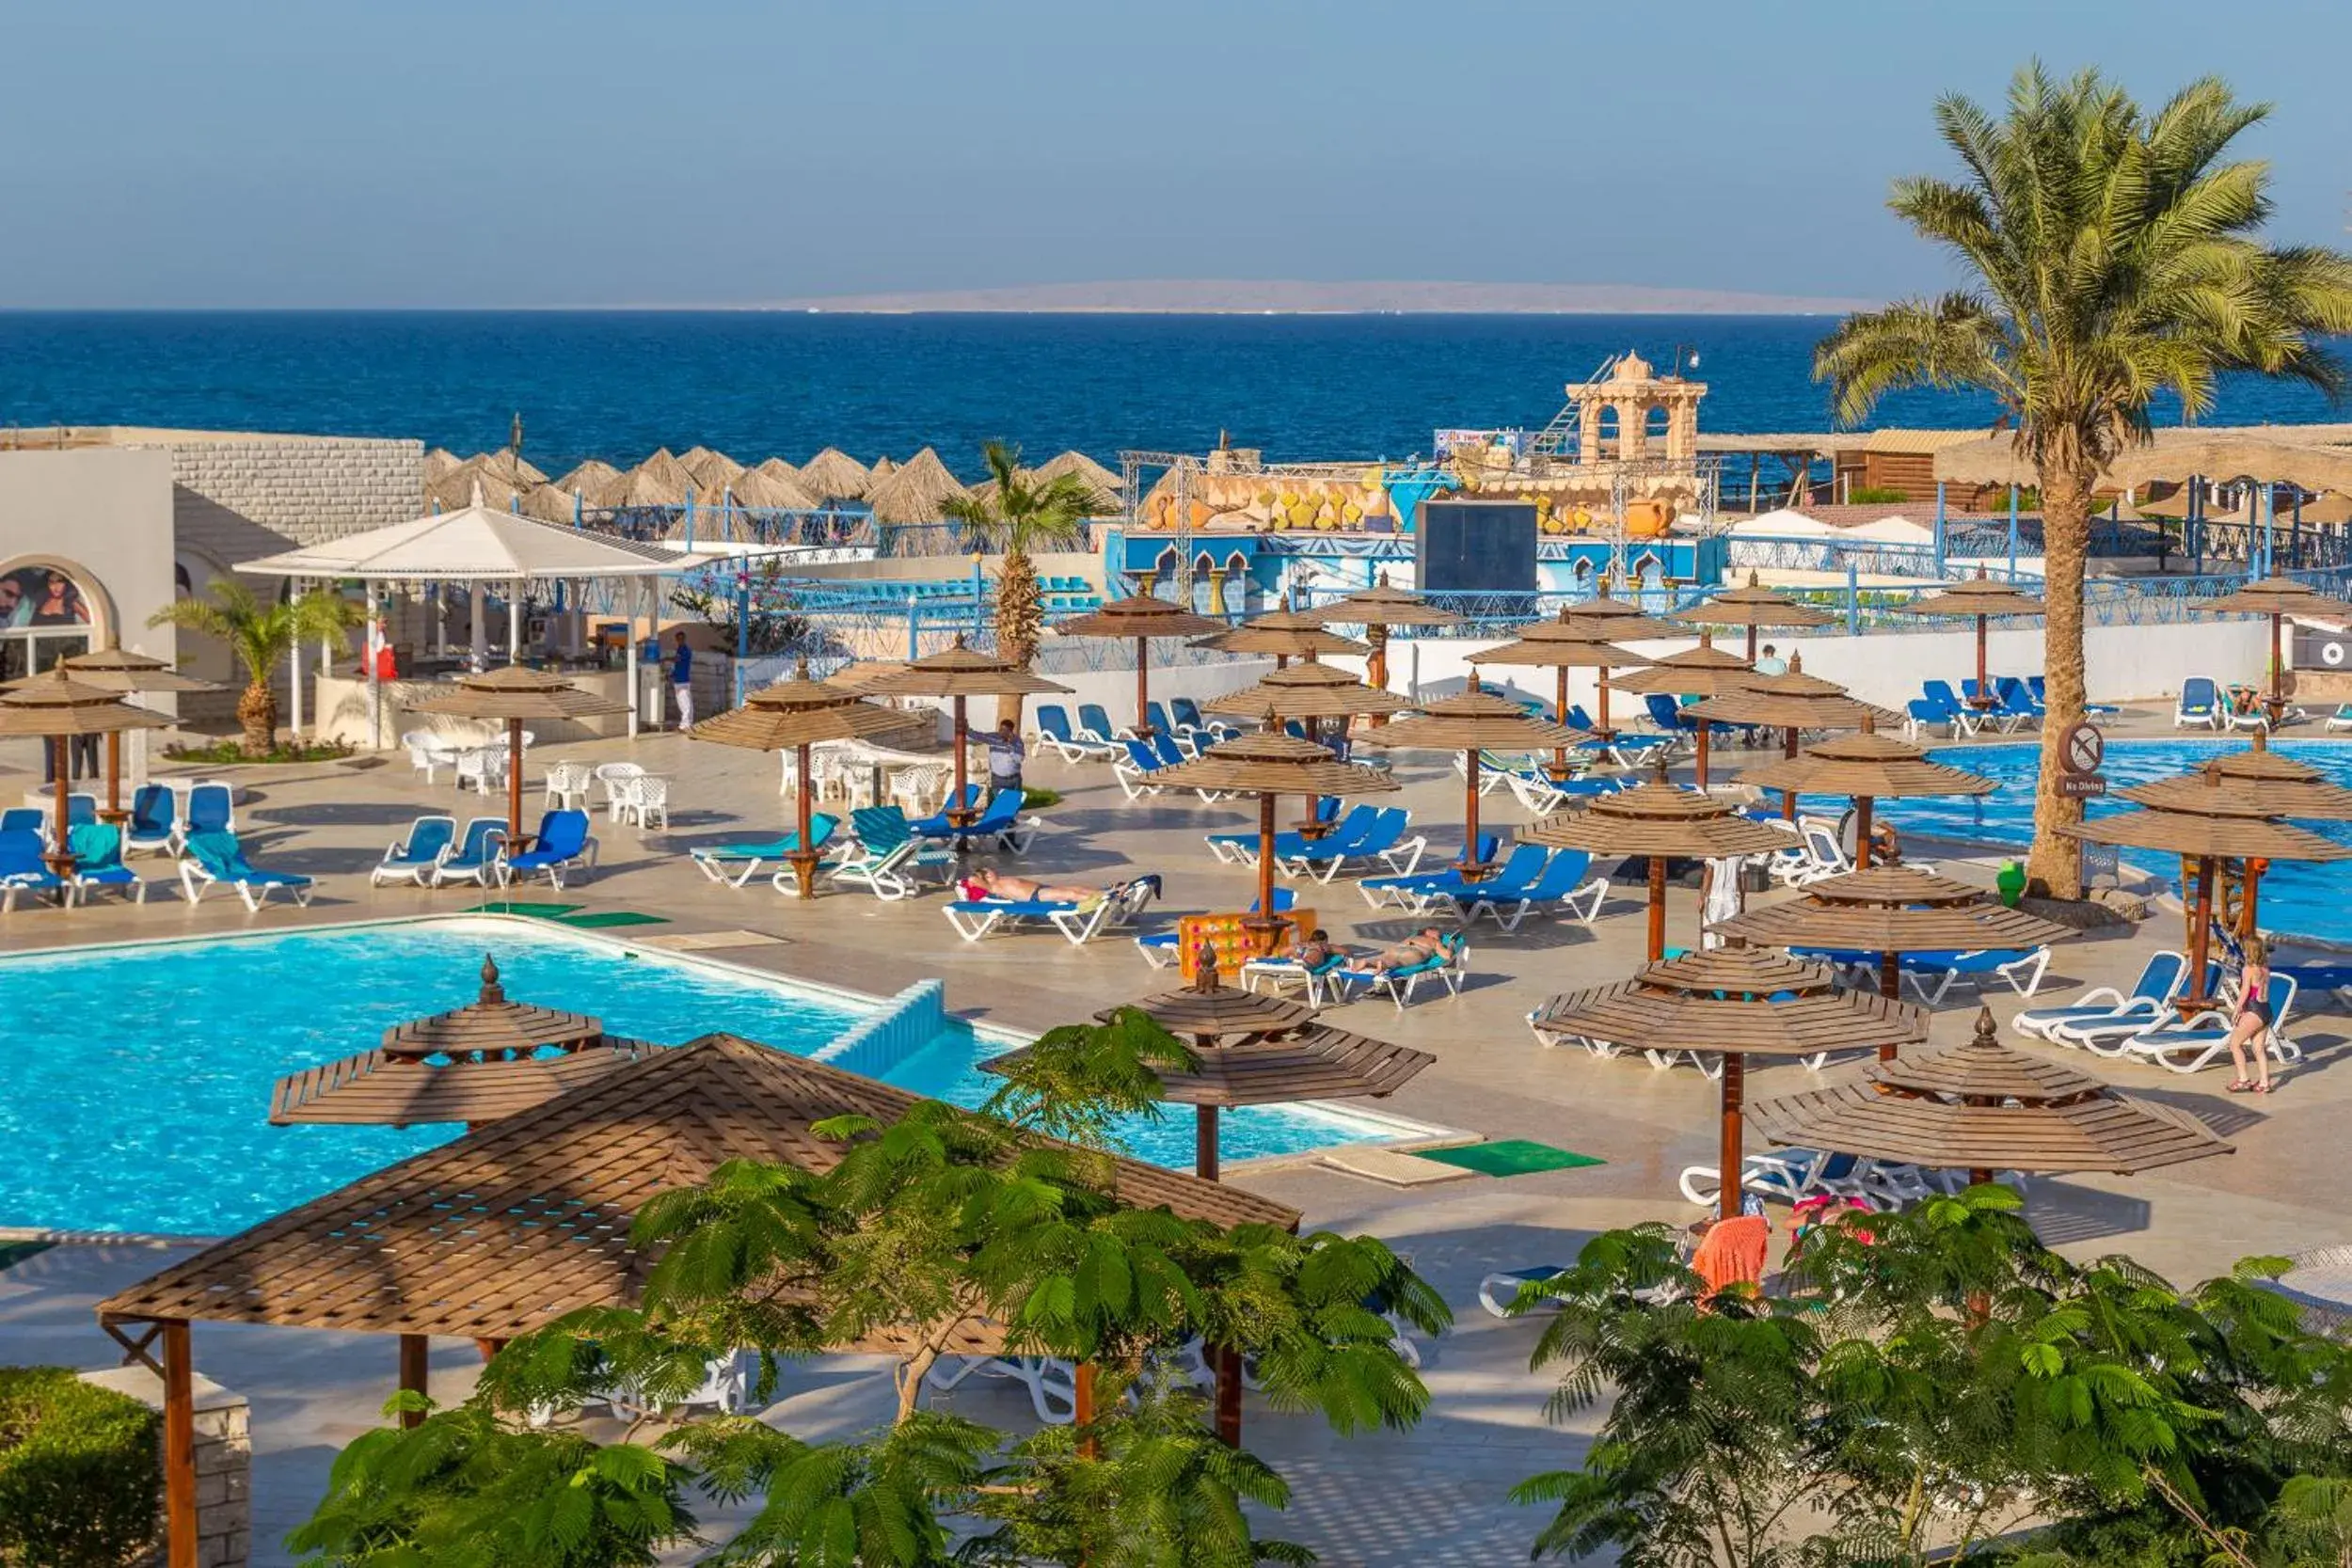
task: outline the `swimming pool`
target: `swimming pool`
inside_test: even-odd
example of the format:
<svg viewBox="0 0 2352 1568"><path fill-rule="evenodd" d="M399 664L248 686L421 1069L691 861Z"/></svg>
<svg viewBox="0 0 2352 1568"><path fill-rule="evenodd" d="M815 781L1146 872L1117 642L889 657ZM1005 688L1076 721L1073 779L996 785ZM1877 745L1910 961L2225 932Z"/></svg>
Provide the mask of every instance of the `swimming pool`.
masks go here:
<svg viewBox="0 0 2352 1568"><path fill-rule="evenodd" d="M484 953L495 955L509 996L599 1016L613 1033L672 1043L721 1029L798 1054L812 1054L876 1008L872 1001L522 920L450 917L276 934L155 942L0 958L0 986L11 996L0 1076L0 1226L204 1236L230 1233L398 1159L459 1135L459 1127L268 1126L270 1086L279 1075L374 1046L388 1025L472 1002ZM1230 1111L1222 1128L1230 1162L1384 1137L1379 1120L1301 1107ZM990 1089L976 1061L1005 1047L959 1022L882 1074L899 1086L974 1107ZM1174 1113L1158 1124L1132 1123L1121 1134L1131 1152L1168 1165L1190 1168L1191 1118Z"/></svg>
<svg viewBox="0 0 2352 1568"><path fill-rule="evenodd" d="M2028 742L1937 748L1933 759L1998 780L2004 788L1978 800L1950 798L1882 801L1877 809L1904 833L2026 847L2030 845L2039 761L2039 743ZM2261 887L2261 922L2267 929L2341 942L2345 934L2344 911L2352 903L2352 862L2323 864L2280 862L2265 874ZM2219 752L2245 750L2245 739L2110 740L2102 770L2112 791L2188 771ZM2352 787L2352 742L2290 739L2272 742L2272 750L2318 768L2332 783ZM2178 888L2180 858L2153 850L2122 850L2123 860ZM2302 821L2297 826L2352 846L2352 823ZM2093 817L2133 807L2110 797L2089 803Z"/></svg>

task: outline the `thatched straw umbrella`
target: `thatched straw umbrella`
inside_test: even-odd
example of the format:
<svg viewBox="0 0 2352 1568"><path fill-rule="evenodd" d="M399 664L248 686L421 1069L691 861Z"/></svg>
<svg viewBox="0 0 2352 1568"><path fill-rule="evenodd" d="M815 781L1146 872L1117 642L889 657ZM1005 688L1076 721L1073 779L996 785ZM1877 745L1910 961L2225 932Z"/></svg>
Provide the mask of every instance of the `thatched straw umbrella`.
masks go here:
<svg viewBox="0 0 2352 1568"><path fill-rule="evenodd" d="M716 450L698 445L678 455L677 462L694 480L699 492L715 495L729 486L746 471L745 466Z"/></svg>
<svg viewBox="0 0 2352 1568"><path fill-rule="evenodd" d="M1291 658L1370 653L1370 645L1330 631L1307 614L1285 610L1267 612L1235 626L1195 641L1190 646L1244 655L1273 655L1279 669Z"/></svg>
<svg viewBox="0 0 2352 1568"><path fill-rule="evenodd" d="M2001 616L2039 616L2045 612L2045 601L2008 581L1992 579L1980 566L1978 575L1907 603L1891 607L1892 612L1922 617L1974 618L1976 623L1977 687L1979 705L1994 705L1997 701L1991 689L1988 670L1989 622Z"/></svg>
<svg viewBox="0 0 2352 1568"><path fill-rule="evenodd" d="M478 999L466 1006L389 1027L377 1048L289 1074L273 1085L269 1124L411 1125L455 1122L475 1126L525 1111L664 1049L647 1042L606 1035L600 1019L507 999L494 959L485 956Z"/></svg>
<svg viewBox="0 0 2352 1568"><path fill-rule="evenodd" d="M1641 666L1641 657L1612 642L1612 622L1573 619L1565 610L1560 616L1529 623L1517 628L1516 640L1481 652L1479 663L1554 669L1556 675L1554 716L1563 724L1567 723L1569 669L1583 668L1596 671L1597 710L1595 733L1605 740L1613 737L1608 706L1610 671ZM1569 769L1565 747L1554 751L1553 776L1565 779Z"/></svg>
<svg viewBox="0 0 2352 1568"><path fill-rule="evenodd" d="M2075 934L2072 928L2003 905L1986 890L1906 866L1878 866L1805 884L1796 898L1749 911L1709 927L1724 937L1772 946L1833 949L1879 953L1881 995L1899 998L1899 965L1902 953L2024 949L2046 945Z"/></svg>
<svg viewBox="0 0 2352 1568"><path fill-rule="evenodd" d="M1796 758L1800 731L1861 728L1867 722L1899 723L1900 716L1851 696L1842 686L1804 673L1801 657L1792 657L1788 673L1769 676L1750 675L1734 690L1706 699L1686 710L1693 719L1782 728L1785 732L1785 757ZM1796 816L1796 793L1788 789L1784 793L1784 816L1792 822Z"/></svg>
<svg viewBox="0 0 2352 1568"><path fill-rule="evenodd" d="M1337 721L1342 731L1354 717L1382 718L1411 706L1406 699L1359 681L1343 669L1321 663L1310 655L1302 663L1270 672L1255 685L1212 699L1204 705L1207 713L1302 722L1316 744L1326 744L1327 722ZM1296 830L1309 839L1323 836L1331 827L1320 819L1319 800L1309 798L1306 816Z"/></svg>
<svg viewBox="0 0 2352 1568"><path fill-rule="evenodd" d="M1990 1182L1997 1170L2127 1175L2234 1151L2233 1147L2188 1114L2119 1094L2106 1083L2047 1057L2018 1052L1998 1042L1992 1013L1981 1007L1971 1039L1964 1045L1873 1064L1862 1082L1757 1102L1749 1116L1772 1143L1934 1168L1967 1170L1972 1183Z"/></svg>
<svg viewBox="0 0 2352 1568"><path fill-rule="evenodd" d="M691 483L679 469L675 474L649 463L625 472L592 499L594 504L615 509L667 509L683 506ZM676 467L673 460L668 468Z"/></svg>
<svg viewBox="0 0 2352 1568"><path fill-rule="evenodd" d="M767 510L813 511L819 508L819 501L793 478L771 473L762 468L750 468L734 477L725 492L738 506Z"/></svg>
<svg viewBox="0 0 2352 1568"><path fill-rule="evenodd" d="M2299 579L2276 576L2249 583L2235 592L2196 607L2201 614L2253 613L2268 617L2270 629L2270 688L2265 703L2275 724L2285 710L2281 641L2281 623L2286 616L2305 617L2339 624L2352 624L2352 604L2328 595Z"/></svg>
<svg viewBox="0 0 2352 1568"><path fill-rule="evenodd" d="M797 484L802 483L802 471L799 467L779 456L771 456L754 466L754 470L772 478L789 481Z"/></svg>
<svg viewBox="0 0 2352 1568"><path fill-rule="evenodd" d="M1346 796L1395 792L1401 785L1379 770L1340 762L1327 749L1285 736L1269 714L1264 731L1233 737L1208 748L1198 756L1154 775L1154 782L1168 787L1253 794L1259 797L1258 914L1246 923L1255 938L1261 954L1271 954L1284 925L1274 911L1276 800L1282 794Z"/></svg>
<svg viewBox="0 0 2352 1568"><path fill-rule="evenodd" d="M1995 780L1929 760L1924 749L1876 732L1874 719L1865 714L1859 734L1821 740L1797 755L1749 768L1738 775L1738 782L1764 789L1780 789L1788 799L1805 792L1849 796L1853 801L1856 824L1855 866L1866 869L1870 862L1873 802L1877 798L1908 799L1989 795L2000 787Z"/></svg>
<svg viewBox="0 0 2352 1568"><path fill-rule="evenodd" d="M1766 627L1798 629L1831 625L1836 617L1821 610L1799 604L1759 585L1756 574L1752 571L1746 584L1724 590L1698 605L1671 614L1670 619L1691 625L1743 626L1746 630L1748 661L1753 664L1756 657L1758 629Z"/></svg>
<svg viewBox="0 0 2352 1568"><path fill-rule="evenodd" d="M430 508L440 511L457 511L471 505L485 505L498 510L512 510L530 487L481 468L470 459L426 485L425 494Z"/></svg>
<svg viewBox="0 0 2352 1568"><path fill-rule="evenodd" d="M1692 696L1707 699L1740 690L1762 679L1753 669L1753 662L1713 647L1711 631L1701 631L1698 646L1653 660L1647 668L1604 680L1603 690L1613 689L1636 694L1660 693L1675 697ZM1694 735L1695 785L1703 791L1709 786L1709 748L1712 725L1700 721Z"/></svg>
<svg viewBox="0 0 2352 1568"><path fill-rule="evenodd" d="M461 460L453 452L445 449L434 448L426 452L422 461L422 476L427 485L459 466Z"/></svg>
<svg viewBox="0 0 2352 1568"><path fill-rule="evenodd" d="M557 721L628 712L628 703L584 690L553 673L511 664L486 673L460 674L449 688L421 696L405 704L411 711L480 720L503 720L507 727L508 839L510 847L523 841L521 802L524 752L522 731L525 721Z"/></svg>
<svg viewBox="0 0 2352 1568"><path fill-rule="evenodd" d="M523 515L544 522L568 524L574 522L580 502L574 493L554 483L537 484L521 496L516 509Z"/></svg>
<svg viewBox="0 0 2352 1568"><path fill-rule="evenodd" d="M1149 719L1149 642L1153 638L1189 637L1224 629L1221 623L1149 594L1139 594L1104 604L1089 613L1058 622L1052 628L1057 635L1065 637L1133 640L1136 645L1136 734L1149 738L1153 729Z"/></svg>
<svg viewBox="0 0 2352 1568"><path fill-rule="evenodd" d="M105 648L65 657L59 661L79 683L125 694L217 691L222 689L217 684L180 673L166 661L111 644ZM101 818L118 826L129 816L119 801L121 731L118 729L106 733L107 800Z"/></svg>
<svg viewBox="0 0 2352 1568"><path fill-rule="evenodd" d="M1046 680L1009 661L968 649L960 633L951 648L910 662L899 673L866 683L868 694L918 696L951 699L954 733L954 793L946 816L953 827L965 827L980 814L963 803L966 783L966 753L970 742L965 702L975 696L1015 698L1035 694L1069 692L1072 689Z"/></svg>
<svg viewBox="0 0 2352 1568"><path fill-rule="evenodd" d="M1374 585L1301 613L1301 619L1317 625L1359 624L1366 627L1369 649L1366 679L1372 686L1386 689L1389 678L1387 650L1390 629L1398 626L1445 626L1460 625L1459 615L1426 602L1419 594L1390 586L1385 571L1379 574Z"/></svg>
<svg viewBox="0 0 2352 1568"><path fill-rule="evenodd" d="M610 464L594 458L584 461L553 482L559 489L580 496L591 504L597 504L596 499L621 480L621 471Z"/></svg>
<svg viewBox="0 0 2352 1568"><path fill-rule="evenodd" d="M867 490L866 498L877 522L904 525L940 522L946 500L967 495L966 487L950 472L932 448L927 446Z"/></svg>
<svg viewBox="0 0 2352 1568"><path fill-rule="evenodd" d="M874 491L896 472L898 467L888 455L884 454L878 457L868 470L867 499L871 500Z"/></svg>
<svg viewBox="0 0 2352 1568"><path fill-rule="evenodd" d="M792 676L748 695L742 705L695 724L690 737L759 752L795 751L797 766L796 834L793 847L782 857L794 871L801 898L813 897L815 872L821 854L812 841L812 746L821 742L866 738L906 729L917 716L866 702L853 690L811 679L803 657Z"/></svg>
<svg viewBox="0 0 2352 1568"><path fill-rule="evenodd" d="M1930 1027L1927 1008L1841 987L1832 970L1757 948L1726 947L1649 965L1628 981L1554 997L1532 1020L1539 1030L1663 1052L1721 1053L1723 1064L1720 1106L1721 1216L1729 1219L1739 1213L1744 1156L1742 1124L1744 1061L1749 1054L1796 1059L1841 1050L1894 1047L1924 1041Z"/></svg>
<svg viewBox="0 0 2352 1568"><path fill-rule="evenodd" d="M1555 813L1520 831L1519 841L1583 850L1595 856L1642 856L1647 858L1648 882L1647 954L1654 963L1664 957L1666 860L1674 858L1718 858L1771 853L1789 847L1784 832L1749 818L1721 800L1661 781L1595 799L1589 805Z"/></svg>
<svg viewBox="0 0 2352 1568"><path fill-rule="evenodd" d="M1116 497L1123 490L1124 483L1120 475L1085 453L1074 449L1065 451L1039 465L1033 471L1036 481L1042 485L1064 474L1073 474L1095 494L1106 498Z"/></svg>
<svg viewBox="0 0 2352 1568"><path fill-rule="evenodd" d="M53 768L54 814L51 849L44 859L57 877L71 878L75 864L71 844L68 740L77 736L116 734L125 730L167 728L170 720L122 701L122 691L79 681L62 665L15 683L0 694L0 737L27 736L43 738L49 745Z"/></svg>
<svg viewBox="0 0 2352 1568"><path fill-rule="evenodd" d="M2277 811L2248 789L2230 786L2217 771L2156 782L2122 792L2123 798L2143 809L2117 812L2061 828L2062 832L2088 842L2174 853L2196 862L2196 891L2188 905L2189 990L2180 1006L2185 1011L2199 1011L2209 1003L2204 990L2217 863L2220 859L2330 862L2352 854L2352 850L2312 832L2277 821Z"/></svg>
<svg viewBox="0 0 2352 1568"><path fill-rule="evenodd" d="M827 447L800 467L800 486L819 500L858 500L866 496L866 483L868 480L866 465L837 447Z"/></svg>
<svg viewBox="0 0 2352 1568"><path fill-rule="evenodd" d="M1367 736L1367 742L1391 749L1457 751L1465 752L1465 857L1456 865L1466 880L1482 879L1494 867L1476 858L1480 833L1481 751L1530 752L1547 747L1562 750L1585 738L1583 732L1542 720L1513 700L1483 689L1473 664L1465 691L1424 705L1422 712L1395 721Z"/></svg>

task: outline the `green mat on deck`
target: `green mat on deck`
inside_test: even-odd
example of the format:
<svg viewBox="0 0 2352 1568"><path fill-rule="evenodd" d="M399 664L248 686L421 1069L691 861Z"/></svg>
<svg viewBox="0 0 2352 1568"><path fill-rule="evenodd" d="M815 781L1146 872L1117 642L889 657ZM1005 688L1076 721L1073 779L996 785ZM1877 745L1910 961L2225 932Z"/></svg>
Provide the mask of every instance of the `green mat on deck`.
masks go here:
<svg viewBox="0 0 2352 1568"><path fill-rule="evenodd" d="M1500 1177L1603 1164L1604 1160L1528 1140L1511 1139L1416 1152L1418 1157L1482 1174Z"/></svg>
<svg viewBox="0 0 2352 1568"><path fill-rule="evenodd" d="M557 919L585 907L570 903L539 903L499 900L474 906L461 912L494 912L546 919Z"/></svg>
<svg viewBox="0 0 2352 1568"><path fill-rule="evenodd" d="M603 928L669 923L667 918L626 911L607 911L584 914L572 914L554 917L553 923L579 928Z"/></svg>

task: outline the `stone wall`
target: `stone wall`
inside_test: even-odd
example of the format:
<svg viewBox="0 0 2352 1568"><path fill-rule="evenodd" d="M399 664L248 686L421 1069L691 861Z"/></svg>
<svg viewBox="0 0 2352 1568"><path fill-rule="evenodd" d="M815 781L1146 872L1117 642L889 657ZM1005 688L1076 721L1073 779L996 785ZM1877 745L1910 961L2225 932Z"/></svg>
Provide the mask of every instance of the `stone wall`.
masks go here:
<svg viewBox="0 0 2352 1568"><path fill-rule="evenodd" d="M250 1558L250 1488L251 1453L247 1401L198 1374L193 1380L198 1524L197 1568L245 1568ZM81 1373L83 1381L121 1393L161 1410L164 1402L161 1378L147 1366L134 1365Z"/></svg>

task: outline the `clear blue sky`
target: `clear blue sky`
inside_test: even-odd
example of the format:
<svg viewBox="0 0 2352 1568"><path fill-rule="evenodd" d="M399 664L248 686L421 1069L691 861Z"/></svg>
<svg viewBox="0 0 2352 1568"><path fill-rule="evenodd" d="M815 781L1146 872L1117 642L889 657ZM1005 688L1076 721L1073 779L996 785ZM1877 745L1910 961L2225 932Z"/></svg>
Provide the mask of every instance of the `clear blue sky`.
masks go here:
<svg viewBox="0 0 2352 1568"><path fill-rule="evenodd" d="M1140 277L1393 278L1633 283L1872 297L1941 283L1944 269L1883 211L1890 175L1946 168L1928 119L1937 90L1996 98L2012 68L2034 54L2061 70L2096 62L2149 100L2208 70L2278 109L2245 145L2276 165L2279 235L2331 244L2344 238L2352 101L2332 76L2352 41L2352 10L2315 0L1977 0L1967 5L1862 0L1391 4L1390 0L990 0L989 4L374 0L79 0L10 8L0 122L0 307L738 304L831 293Z"/></svg>

